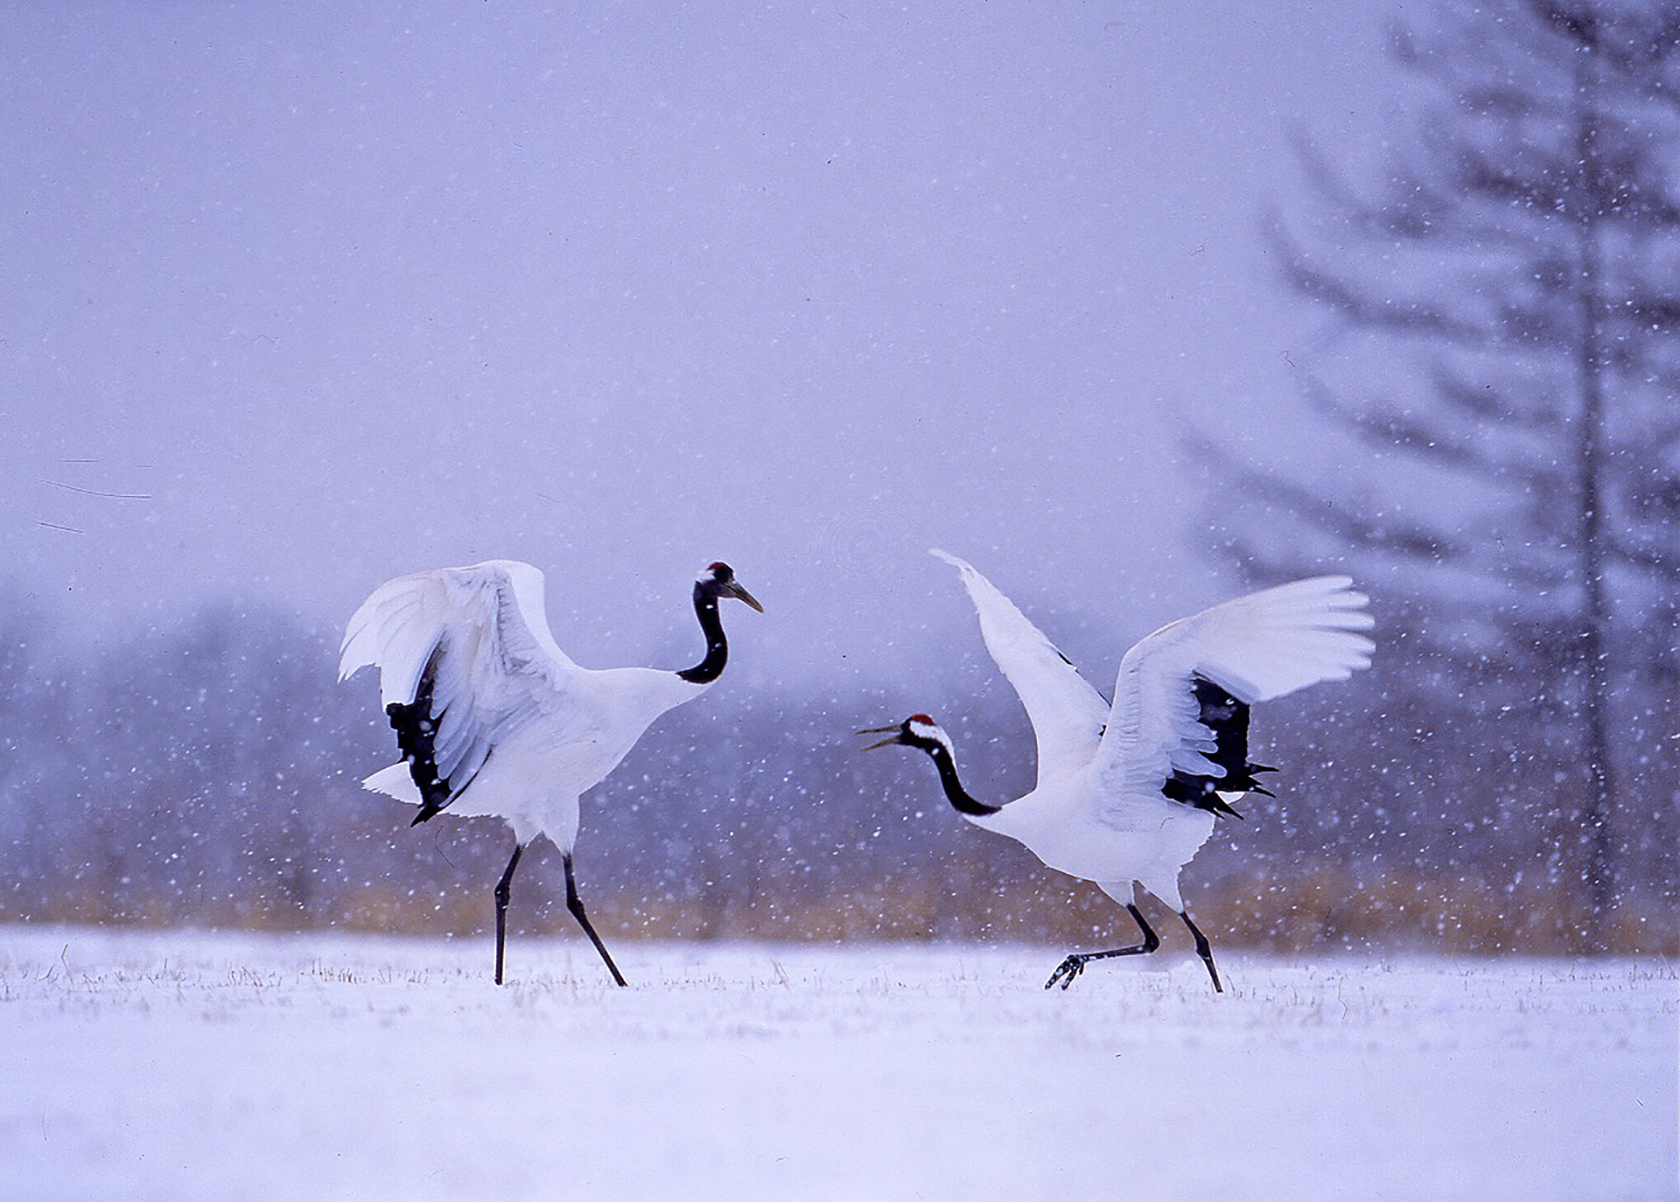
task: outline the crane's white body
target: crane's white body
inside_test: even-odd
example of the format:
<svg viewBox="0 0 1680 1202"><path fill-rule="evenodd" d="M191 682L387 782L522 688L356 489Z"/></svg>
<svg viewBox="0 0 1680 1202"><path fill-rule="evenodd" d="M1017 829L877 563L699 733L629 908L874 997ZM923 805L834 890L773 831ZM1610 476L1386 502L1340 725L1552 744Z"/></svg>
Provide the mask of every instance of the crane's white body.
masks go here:
<svg viewBox="0 0 1680 1202"><path fill-rule="evenodd" d="M1110 799L1110 805L1093 806L1093 782L1082 772L1042 786L1006 805L996 815L968 817L975 825L1008 836L1027 846L1045 865L1069 875L1095 882L1121 905L1135 900L1134 881L1179 911L1185 909L1178 882L1179 873L1212 834L1216 818L1211 812L1172 801L1159 794L1127 793Z"/></svg>
<svg viewBox="0 0 1680 1202"><path fill-rule="evenodd" d="M1207 840L1216 820L1210 811L1167 798L1161 788L1176 770L1218 778L1225 773L1202 753L1214 751L1213 735L1199 720L1192 679L1201 675L1246 704L1273 698L1321 681L1343 679L1369 664L1373 643L1359 632L1374 624L1346 577L1320 577L1257 592L1165 626L1137 643L1122 660L1110 706L1011 601L967 562L937 550L932 553L957 568L974 604L988 650L1018 693L1033 725L1038 747L1038 779L1033 791L988 815L965 815L970 823L1019 840L1051 868L1097 883L1121 904L1130 903L1137 884L1183 912L1178 874Z"/></svg>
<svg viewBox="0 0 1680 1202"><path fill-rule="evenodd" d="M703 693L710 685L691 683L676 673L636 667L595 670L580 667L558 648L545 618L543 573L517 561L490 561L469 567L440 569L397 578L379 587L350 618L339 668L341 680L368 665L380 669L382 705L411 704L435 652L433 706L440 716L434 742L440 778L470 780L444 812L461 816L497 815L509 822L521 846L543 834L569 853L578 835L580 795L606 778L659 715ZM369 776L363 786L416 805L423 801L406 761Z"/></svg>

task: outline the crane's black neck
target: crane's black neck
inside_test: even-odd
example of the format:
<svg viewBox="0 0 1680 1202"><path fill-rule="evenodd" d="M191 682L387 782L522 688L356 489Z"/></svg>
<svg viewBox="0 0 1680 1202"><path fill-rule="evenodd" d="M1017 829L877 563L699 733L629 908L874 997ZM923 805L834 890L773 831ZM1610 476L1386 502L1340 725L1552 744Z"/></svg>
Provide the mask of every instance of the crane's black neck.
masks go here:
<svg viewBox="0 0 1680 1202"><path fill-rule="evenodd" d="M967 817L984 817L998 813L1002 807L987 805L976 800L967 793L959 780L952 755L942 743L933 742L923 746L938 769L943 789L948 800L959 813Z"/></svg>
<svg viewBox="0 0 1680 1202"><path fill-rule="evenodd" d="M718 593L716 583L710 580L701 580L695 584L693 595L694 607L707 644L704 658L695 666L676 673L680 678L692 684L703 685L715 681L722 673L727 663L728 651L727 642L718 610Z"/></svg>

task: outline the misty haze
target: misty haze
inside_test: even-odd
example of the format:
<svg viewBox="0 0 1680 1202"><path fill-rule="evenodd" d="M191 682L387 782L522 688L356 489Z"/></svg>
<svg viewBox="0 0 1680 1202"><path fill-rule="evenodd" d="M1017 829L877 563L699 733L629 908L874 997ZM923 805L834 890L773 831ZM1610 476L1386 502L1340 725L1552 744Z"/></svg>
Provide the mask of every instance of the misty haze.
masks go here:
<svg viewBox="0 0 1680 1202"><path fill-rule="evenodd" d="M1332 6L1284 5L386 7L28 5L2 21L0 264L0 1057L18 1086L0 1107L0 1194L717 1196L1406 1195L1668 1196L1676 1181L1680 684L1680 9L1654 0L1499 0L1483 6ZM920 754L869 753L858 734L930 714L974 797L1000 806L1035 789L1035 730L939 547L975 565L1109 701L1125 651L1163 624L1288 580L1345 575L1369 602L1375 652L1252 706L1247 766L1274 766L1182 870L1184 912L1140 893L1159 952L1091 963L1068 992L1040 988L1062 956L1135 943L1139 930L1117 899L964 819ZM581 668L688 669L708 653L691 591L724 561L764 611L725 603L728 668L651 726L581 803L575 882L631 987L617 991L575 921L556 843L532 841L510 886L507 986L491 983L495 885L515 844L506 821L416 811L360 782L401 758L376 671L338 681L341 644L356 607L393 577L496 559L539 568L554 642ZM981 1153L939 1127L962 1098L1014 1125ZM1355 1116L1369 1088L1422 1125L1417 1156ZM1622 1164L1568 1158L1584 1108L1621 1132ZM1167 1143L1261 1109L1269 1118L1186 1166ZM427 1116L481 1107L414 1159ZM320 1103L294 1062L325 1065ZM1504 1088L1535 1080L1519 1116Z"/></svg>

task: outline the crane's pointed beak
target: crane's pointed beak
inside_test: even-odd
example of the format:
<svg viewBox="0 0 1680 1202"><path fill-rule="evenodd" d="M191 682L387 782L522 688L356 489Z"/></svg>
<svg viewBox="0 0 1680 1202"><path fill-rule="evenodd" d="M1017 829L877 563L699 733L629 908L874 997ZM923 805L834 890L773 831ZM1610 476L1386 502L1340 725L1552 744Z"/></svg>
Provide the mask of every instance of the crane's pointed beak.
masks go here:
<svg viewBox="0 0 1680 1202"><path fill-rule="evenodd" d="M893 725L877 728L863 728L854 733L859 735L893 733L894 736L866 746L861 750L866 751L897 744L901 741L898 736L903 732L899 726Z"/></svg>
<svg viewBox="0 0 1680 1202"><path fill-rule="evenodd" d="M732 581L728 584L723 586L719 591L720 596L731 597L741 600L757 612L764 613L763 606L743 587L736 582Z"/></svg>

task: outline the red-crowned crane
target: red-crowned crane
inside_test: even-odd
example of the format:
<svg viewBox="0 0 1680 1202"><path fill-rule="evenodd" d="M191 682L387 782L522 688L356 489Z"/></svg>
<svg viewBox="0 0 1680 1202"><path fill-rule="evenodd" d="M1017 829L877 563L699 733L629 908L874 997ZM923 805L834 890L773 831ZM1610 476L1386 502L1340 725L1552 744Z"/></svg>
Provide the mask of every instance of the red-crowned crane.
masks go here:
<svg viewBox="0 0 1680 1202"><path fill-rule="evenodd" d="M496 984L502 984L507 910L511 880L526 846L544 834L561 850L569 908L620 987L626 983L587 917L577 889L572 853L578 831L580 795L607 777L659 715L702 694L723 672L729 654L717 603L731 597L763 612L726 563L713 563L698 574L692 601L707 643L704 658L692 668L675 672L636 667L595 670L579 667L558 648L545 618L543 573L527 563L493 560L472 567L436 569L394 579L376 589L349 620L341 651L340 680L369 665L379 668L382 706L394 730L403 760L365 779L364 786L420 807L414 825L440 814L500 816L512 826L516 846L496 887Z"/></svg>
<svg viewBox="0 0 1680 1202"><path fill-rule="evenodd" d="M1138 885L1174 908L1188 927L1217 992L1223 990L1207 939L1192 920L1180 894L1179 873L1211 835L1217 817L1238 815L1231 804L1248 791L1267 793L1253 777L1271 769L1248 761L1249 706L1368 666L1374 643L1360 632L1373 626L1365 598L1341 575L1307 579L1241 597L1163 627L1136 644L1122 659L1111 706L1010 600L969 564L937 549L932 553L958 569L975 607L986 647L1019 696L1035 731L1038 759L1036 788L1002 807L977 802L959 782L951 738L925 713L859 734L892 734L868 749L896 744L919 750L933 759L949 802L969 823L1017 839L1055 870L1094 882L1130 913L1140 929L1141 943L1111 950L1069 954L1044 986L1070 986L1090 960L1154 952L1161 942L1137 905Z"/></svg>

